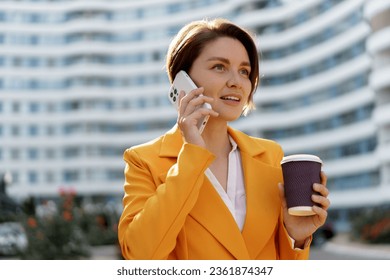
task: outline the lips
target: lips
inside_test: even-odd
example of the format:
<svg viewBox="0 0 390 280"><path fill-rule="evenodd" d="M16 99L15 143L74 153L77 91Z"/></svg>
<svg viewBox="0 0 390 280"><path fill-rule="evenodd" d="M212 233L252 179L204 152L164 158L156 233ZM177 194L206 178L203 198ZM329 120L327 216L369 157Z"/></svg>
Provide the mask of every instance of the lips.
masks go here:
<svg viewBox="0 0 390 280"><path fill-rule="evenodd" d="M237 95L227 95L220 97L222 100L233 101L239 102L241 99L241 97Z"/></svg>

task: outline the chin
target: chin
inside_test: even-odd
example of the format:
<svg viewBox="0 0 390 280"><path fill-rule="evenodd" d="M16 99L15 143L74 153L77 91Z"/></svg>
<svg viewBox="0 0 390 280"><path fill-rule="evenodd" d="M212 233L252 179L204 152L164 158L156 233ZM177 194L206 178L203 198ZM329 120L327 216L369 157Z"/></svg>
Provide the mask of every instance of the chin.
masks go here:
<svg viewBox="0 0 390 280"><path fill-rule="evenodd" d="M231 115L227 116L223 116L223 120L224 118L227 122L231 122L235 121L240 118L241 114L240 115L234 116Z"/></svg>
<svg viewBox="0 0 390 280"><path fill-rule="evenodd" d="M219 113L218 119L223 119L224 121L231 122L236 120L240 118L242 114L242 110L238 111L239 110L223 110L213 109Z"/></svg>

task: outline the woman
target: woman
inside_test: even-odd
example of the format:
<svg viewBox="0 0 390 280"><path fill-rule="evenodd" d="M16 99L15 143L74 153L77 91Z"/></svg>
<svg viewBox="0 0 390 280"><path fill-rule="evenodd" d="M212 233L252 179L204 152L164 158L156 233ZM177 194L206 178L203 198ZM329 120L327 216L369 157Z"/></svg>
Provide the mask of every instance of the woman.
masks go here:
<svg viewBox="0 0 390 280"><path fill-rule="evenodd" d="M316 215L308 217L292 217L287 212L282 182L282 174L280 164L283 154L281 147L273 141L251 137L228 126L228 122L233 121L253 108L253 95L257 87L259 74L257 50L251 35L239 27L222 18L209 21L197 21L184 26L171 43L167 56L167 71L171 82L180 70L185 70L199 87L186 95L180 94L177 125L164 135L150 142L126 150L123 157L126 162L123 210L119 225L119 239L123 256L127 259L308 259L312 234L325 222L329 205L326 176L322 174L322 183L312 186L319 194L311 199L319 205L312 207ZM197 122L207 115L211 116L202 134L198 131ZM213 109L199 108L205 102L209 103Z"/></svg>

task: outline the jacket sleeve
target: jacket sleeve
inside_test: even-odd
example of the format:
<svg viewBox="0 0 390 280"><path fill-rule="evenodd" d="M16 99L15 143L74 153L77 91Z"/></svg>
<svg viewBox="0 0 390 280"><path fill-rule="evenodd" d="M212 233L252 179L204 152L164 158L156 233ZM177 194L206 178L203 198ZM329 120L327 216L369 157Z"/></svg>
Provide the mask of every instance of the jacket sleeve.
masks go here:
<svg viewBox="0 0 390 280"><path fill-rule="evenodd" d="M282 221L279 225L279 253L280 259L285 260L307 260L309 257L311 238L313 237L310 237L310 243L303 249L294 249L293 247L292 240L283 224L283 222Z"/></svg>
<svg viewBox="0 0 390 280"><path fill-rule="evenodd" d="M165 182L157 186L154 179L156 170L152 171L135 149L130 149L125 152L124 159L126 163L125 172L125 179L123 204L124 208L119 222L118 235L123 257L127 259L166 259L175 247L177 237L185 222L187 216L195 204L204 179L204 172L214 159L214 155L205 149L191 144L184 144L179 154L177 162L169 169Z"/></svg>

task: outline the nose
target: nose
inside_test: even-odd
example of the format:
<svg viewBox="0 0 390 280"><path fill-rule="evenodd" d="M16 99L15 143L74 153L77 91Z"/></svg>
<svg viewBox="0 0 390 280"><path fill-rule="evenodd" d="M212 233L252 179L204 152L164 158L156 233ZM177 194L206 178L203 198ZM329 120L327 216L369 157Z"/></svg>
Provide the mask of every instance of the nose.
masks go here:
<svg viewBox="0 0 390 280"><path fill-rule="evenodd" d="M239 73L232 71L229 76L227 82L227 86L230 87L242 88L242 83L241 78L239 74Z"/></svg>

